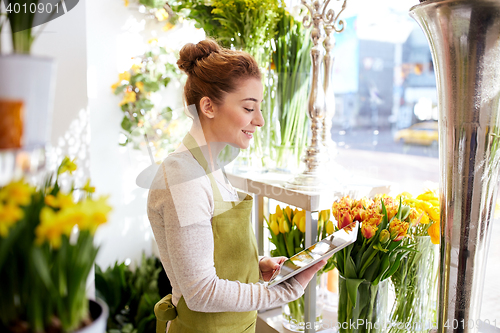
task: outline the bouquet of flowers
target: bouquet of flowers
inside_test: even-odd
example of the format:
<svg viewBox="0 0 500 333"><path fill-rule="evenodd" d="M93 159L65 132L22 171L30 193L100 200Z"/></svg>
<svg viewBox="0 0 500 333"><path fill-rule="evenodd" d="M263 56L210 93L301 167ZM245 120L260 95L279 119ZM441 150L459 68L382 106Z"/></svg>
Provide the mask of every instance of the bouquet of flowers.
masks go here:
<svg viewBox="0 0 500 333"><path fill-rule="evenodd" d="M439 219L440 215L438 198L432 191L428 191L414 198L408 193L403 193L398 196L404 204L412 208L412 212L415 216L407 235L403 240L403 246L413 247L418 252L412 252L407 256L391 278L395 290L396 298L391 315L391 333L401 333L409 331L416 332L426 332L435 325L437 310L438 260L439 228Z"/></svg>
<svg viewBox="0 0 500 333"><path fill-rule="evenodd" d="M56 173L47 177L42 187L36 188L21 179L13 181L0 188L0 282L2 289L0 296L0 332L65 332L74 331L89 321L88 302L86 298L86 281L99 248L93 245L94 234L98 226L106 222L111 208L107 203L107 197L91 198L95 188L90 185L90 180L79 188L73 183L68 191L63 189L58 178L67 172L71 174L77 167L73 161L66 157L59 166ZM75 200L77 193L80 197Z"/></svg>
<svg viewBox="0 0 500 333"><path fill-rule="evenodd" d="M411 225L417 217L412 208L387 196L378 196L373 199L364 198L360 200L354 200L346 196L332 205L332 212L338 224L336 228L340 229L350 224L354 221L359 221L361 225L356 242L335 254L335 266L339 272L339 305L338 320L340 327L340 332L375 332L382 324L377 314L386 312L377 299L388 295L380 285L397 271L403 258L413 251L411 247L403 245L403 241Z"/></svg>
<svg viewBox="0 0 500 333"><path fill-rule="evenodd" d="M270 215L268 220L266 220L271 237L269 239L275 247L271 252L271 256L276 257L281 256L290 257L299 252L305 249L305 210L293 209L289 205L283 209L277 204L275 213ZM286 305L287 308L283 312L284 319L295 325L299 325L304 324L304 315L305 311L304 300L304 296L294 301L290 302ZM318 213L318 228L316 242L333 233L334 229L333 223L330 219L330 210L324 210ZM332 259L331 258L318 274L319 275L334 268ZM321 320L321 314L318 314L317 320Z"/></svg>
<svg viewBox="0 0 500 333"><path fill-rule="evenodd" d="M228 48L234 47L234 48L246 51L256 58L257 62L263 67L267 67L269 61L265 47L276 32L276 25L279 19L279 9L285 5L278 0L257 1L259 0L215 0L211 1L199 0L190 0L188 1L174 1L171 6L175 12L185 12L186 18L195 20L197 28L203 28L207 36L212 37L224 46Z"/></svg>

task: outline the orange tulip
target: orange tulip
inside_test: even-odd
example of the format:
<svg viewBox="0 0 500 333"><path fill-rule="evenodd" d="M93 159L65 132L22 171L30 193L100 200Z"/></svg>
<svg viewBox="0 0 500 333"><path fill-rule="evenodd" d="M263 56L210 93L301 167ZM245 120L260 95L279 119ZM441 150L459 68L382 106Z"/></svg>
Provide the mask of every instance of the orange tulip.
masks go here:
<svg viewBox="0 0 500 333"><path fill-rule="evenodd" d="M391 239L394 241L399 241L405 237L407 233L409 227L409 223L400 220L396 218L394 219L393 219L389 225L389 231L391 235Z"/></svg>
<svg viewBox="0 0 500 333"><path fill-rule="evenodd" d="M349 211L347 210L345 210L339 213L338 228L341 229L345 227L353 222L353 220Z"/></svg>
<svg viewBox="0 0 500 333"><path fill-rule="evenodd" d="M367 239L368 239L372 238L375 234L378 228L370 223L364 222L363 224L362 222L361 231L362 235Z"/></svg>

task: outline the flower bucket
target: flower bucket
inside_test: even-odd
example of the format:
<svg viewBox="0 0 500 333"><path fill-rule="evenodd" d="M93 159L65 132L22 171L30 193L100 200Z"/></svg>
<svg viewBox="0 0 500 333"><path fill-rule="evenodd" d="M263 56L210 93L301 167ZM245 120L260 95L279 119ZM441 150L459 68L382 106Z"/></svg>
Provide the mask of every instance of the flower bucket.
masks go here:
<svg viewBox="0 0 500 333"><path fill-rule="evenodd" d="M432 244L430 236L415 236L416 243L415 252L410 253L401 264L399 268L391 278L395 289L396 298L392 310L390 320L390 333L404 333L408 332L421 333L426 333L432 328L436 326L437 314L437 293L438 275L439 245Z"/></svg>
<svg viewBox="0 0 500 333"><path fill-rule="evenodd" d="M357 289L355 304L351 300L348 291L348 285L355 281L352 279L347 279L339 275L339 294L338 317L338 323L337 325L339 333L378 333L387 331L388 304L388 278L374 286L370 282L363 280Z"/></svg>
<svg viewBox="0 0 500 333"><path fill-rule="evenodd" d="M105 333L106 331L108 315L109 315L109 310L108 305L99 299L94 300L89 300L89 310L91 318L93 321L90 325L86 326L79 330L75 331L75 333Z"/></svg>

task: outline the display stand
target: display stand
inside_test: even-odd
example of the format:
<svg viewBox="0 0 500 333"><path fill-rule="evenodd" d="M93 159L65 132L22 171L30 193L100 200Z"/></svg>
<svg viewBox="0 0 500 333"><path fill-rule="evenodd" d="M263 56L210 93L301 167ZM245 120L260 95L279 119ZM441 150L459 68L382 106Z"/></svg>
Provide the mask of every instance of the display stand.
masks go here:
<svg viewBox="0 0 500 333"><path fill-rule="evenodd" d="M347 194L353 197L366 196L372 196L378 193L389 193L390 184L370 179L358 179L356 183L344 184L338 187L320 192L308 192L293 190L283 187L292 175L288 174L268 173L251 173L237 174L227 173L227 177L233 186L239 189L252 194L254 198L254 206L252 214L259 255L264 255L264 210L269 204L269 199L273 199L282 203L296 207L305 211L306 225L305 247L311 246L315 241L318 220L314 219L312 213L331 208L333 202ZM305 291L305 309L306 333L315 333L314 325L306 323L314 323L316 316L316 308L310 304L316 304L316 279L313 278ZM270 330L266 328L266 332L286 332L286 330L277 330L266 321L269 315L264 312L259 315L259 324L267 325Z"/></svg>

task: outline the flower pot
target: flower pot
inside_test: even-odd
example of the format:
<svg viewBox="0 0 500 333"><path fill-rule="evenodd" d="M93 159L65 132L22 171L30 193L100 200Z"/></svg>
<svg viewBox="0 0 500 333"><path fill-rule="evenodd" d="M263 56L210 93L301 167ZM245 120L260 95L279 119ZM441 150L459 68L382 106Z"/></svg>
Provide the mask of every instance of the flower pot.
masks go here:
<svg viewBox="0 0 500 333"><path fill-rule="evenodd" d="M99 299L94 300L89 300L89 309L90 315L93 321L91 324L79 330L75 331L75 333L105 333L106 331L108 315L109 315L109 309L105 302Z"/></svg>
<svg viewBox="0 0 500 333"><path fill-rule="evenodd" d="M396 298L392 310L390 320L390 333L404 333L408 332L421 333L427 333L429 329L434 327L437 317L437 293L438 271L439 246L432 243L430 236L415 236L416 252L412 252L402 261L400 266L396 272L391 278L395 289Z"/></svg>
<svg viewBox="0 0 500 333"><path fill-rule="evenodd" d="M55 61L49 58L35 57L27 55L14 54L12 55L0 56L0 100L22 102L23 106L23 128L22 147L29 149L36 147L44 146L50 139L50 134L52 115L52 111L55 87Z"/></svg>
<svg viewBox="0 0 500 333"><path fill-rule="evenodd" d="M339 275L339 289L338 322L337 326L339 333L378 333L387 331L388 305L388 278L374 286L369 282L365 280L361 283L357 289L356 296L355 305L348 292L348 284L355 280L345 278Z"/></svg>

